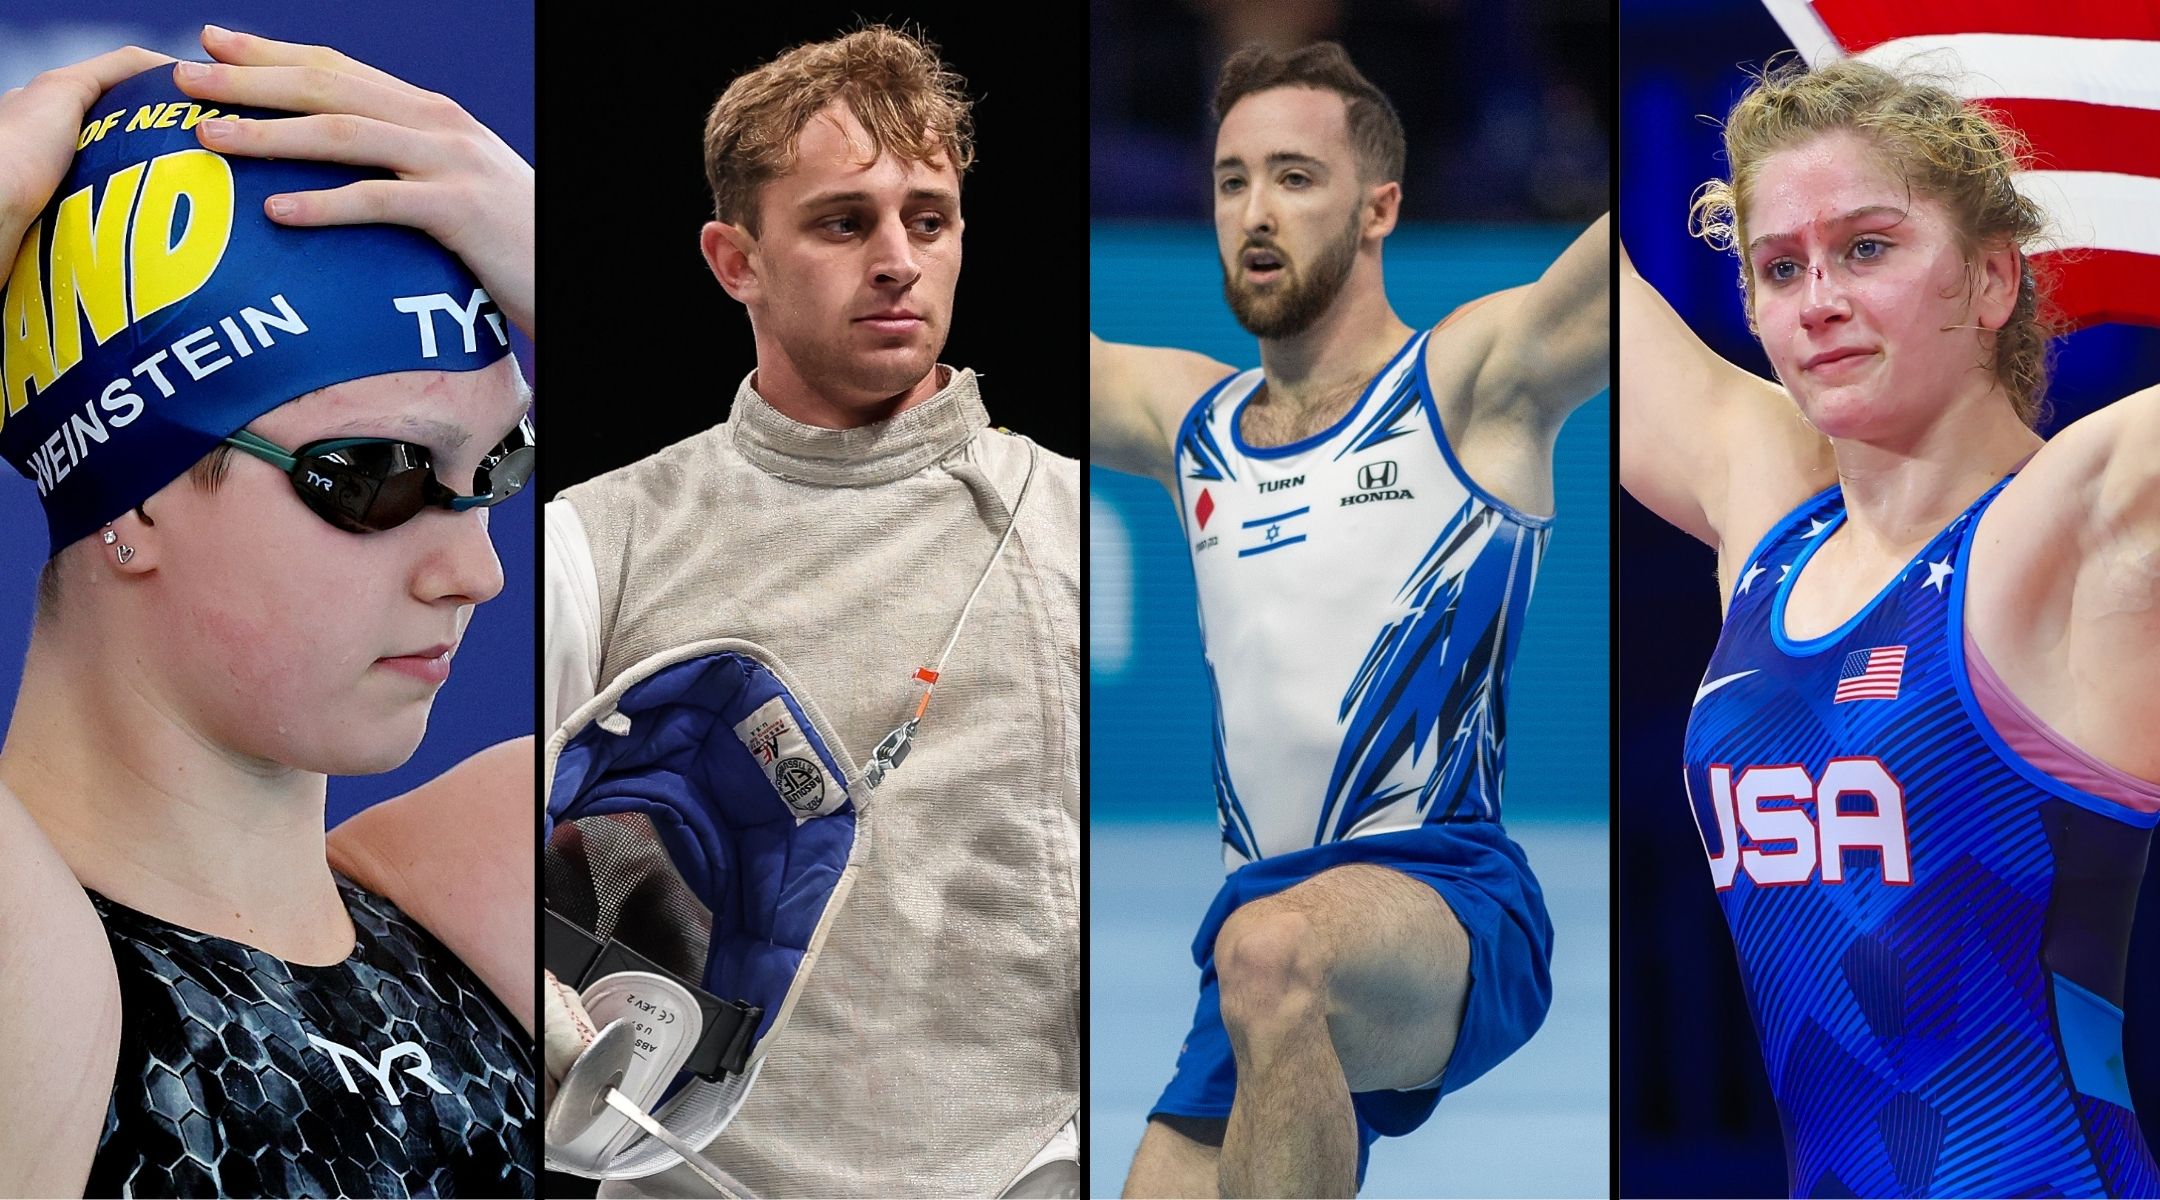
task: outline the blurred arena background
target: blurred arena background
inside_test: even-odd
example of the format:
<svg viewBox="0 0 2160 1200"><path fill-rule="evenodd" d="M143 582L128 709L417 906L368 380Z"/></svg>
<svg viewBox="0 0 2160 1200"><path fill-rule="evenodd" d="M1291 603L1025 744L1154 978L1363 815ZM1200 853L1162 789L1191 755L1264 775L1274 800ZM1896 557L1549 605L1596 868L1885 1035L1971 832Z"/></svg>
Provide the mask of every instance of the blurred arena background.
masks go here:
<svg viewBox="0 0 2160 1200"><path fill-rule="evenodd" d="M133 43L176 57L205 59L198 33L205 22L286 41L325 44L418 86L450 95L531 163L535 152L533 7L527 0L465 7L392 0L360 6L300 5L254 0L214 0L196 7L154 0L99 0L91 4L36 8L12 4L0 9L0 91L25 84L37 73ZM507 582L500 596L477 609L449 680L438 695L427 736L413 759L394 773L331 780L327 824L430 780L481 748L535 731L535 505L527 494L490 511L492 534ZM36 577L47 557L49 539L34 484L0 467L0 543L0 731L13 707L31 626ZM538 388L533 346L513 333L524 376ZM544 439L546 420L535 416Z"/></svg>
<svg viewBox="0 0 2160 1200"><path fill-rule="evenodd" d="M1214 128L1207 108L1220 59L1246 40L1338 40L1403 113L1410 145L1403 225L1386 246L1390 297L1406 322L1428 328L1465 300L1531 280L1607 205L1611 62L1608 8L1575 0L1503 7L1434 2L1300 4L1097 0L1091 6L1091 327L1106 339L1189 348L1241 367L1258 364L1256 342L1236 325L1222 302L1207 183ZM1556 928L1553 1013L1527 1048L1446 1102L1425 1129L1375 1146L1363 1195L1380 1196L1586 1196L1609 1194L1608 717L1609 401L1601 395L1570 419L1557 448L1558 520L1512 681L1505 816L1543 882ZM1089 586L1090 1194L1115 1196L1191 1017L1199 982L1189 942L1223 874L1210 777L1211 704L1203 673L1190 562L1171 504L1157 483L1091 468Z"/></svg>
<svg viewBox="0 0 2160 1200"><path fill-rule="evenodd" d="M1618 1050L1619 1194L1634 1196L1781 1196L1786 1186L1782 1138L1727 929L1713 895L1704 850L1681 788L1681 748L1690 703L1720 629L1711 551L1622 498L1619 531L1619 891ZM1688 196L1700 182L1725 171L1716 124L1747 86L1741 68L1792 46L1761 4L1698 0L1629 0L1620 7L1620 235L1638 268L1717 353L1767 377L1770 369L1745 325L1734 259L1692 240L1685 231ZM2115 325L2087 330L2059 343L2048 433L2127 393L2160 382L2160 331ZM2160 1130L2160 890L2148 876L2130 956L2125 1057L2149 1142Z"/></svg>

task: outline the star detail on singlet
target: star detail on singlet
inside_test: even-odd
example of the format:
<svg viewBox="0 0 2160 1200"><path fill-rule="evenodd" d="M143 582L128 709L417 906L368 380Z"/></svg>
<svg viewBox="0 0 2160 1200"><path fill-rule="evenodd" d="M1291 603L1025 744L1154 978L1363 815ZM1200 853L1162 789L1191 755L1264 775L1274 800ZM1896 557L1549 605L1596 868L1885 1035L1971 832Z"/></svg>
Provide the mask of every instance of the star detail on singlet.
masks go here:
<svg viewBox="0 0 2160 1200"><path fill-rule="evenodd" d="M1950 561L1931 561L1926 563L1928 570L1928 578L1920 585L1942 592L1947 578L1955 572Z"/></svg>
<svg viewBox="0 0 2160 1200"><path fill-rule="evenodd" d="M1831 525L1830 521L1820 518L1811 518L1810 528L1801 537L1811 539L1818 536Z"/></svg>
<svg viewBox="0 0 2160 1200"><path fill-rule="evenodd" d="M1744 594L1748 592L1754 579L1764 573L1766 569L1757 563L1751 565L1744 574L1737 591Z"/></svg>

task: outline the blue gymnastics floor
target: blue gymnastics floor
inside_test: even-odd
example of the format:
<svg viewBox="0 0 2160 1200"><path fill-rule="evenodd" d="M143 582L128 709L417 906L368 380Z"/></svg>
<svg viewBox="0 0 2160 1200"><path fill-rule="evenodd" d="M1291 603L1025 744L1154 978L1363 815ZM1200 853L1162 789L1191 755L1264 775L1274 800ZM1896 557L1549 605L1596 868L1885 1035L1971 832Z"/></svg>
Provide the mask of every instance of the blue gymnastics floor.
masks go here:
<svg viewBox="0 0 2160 1200"><path fill-rule="evenodd" d="M1526 1047L1475 1083L1445 1099L1431 1122L1405 1139L1383 1139L1374 1148L1363 1195L1371 1197L1585 1197L1609 1195L1608 840L1603 823L1517 820L1508 822L1543 884L1556 931L1553 1007L1545 1025ZM1090 1106L1087 1122L1092 1196L1118 1196L1150 1106L1165 1083L1196 998L1197 972L1189 957L1190 939L1221 878L1218 835L1213 823L1096 821L1090 833Z"/></svg>

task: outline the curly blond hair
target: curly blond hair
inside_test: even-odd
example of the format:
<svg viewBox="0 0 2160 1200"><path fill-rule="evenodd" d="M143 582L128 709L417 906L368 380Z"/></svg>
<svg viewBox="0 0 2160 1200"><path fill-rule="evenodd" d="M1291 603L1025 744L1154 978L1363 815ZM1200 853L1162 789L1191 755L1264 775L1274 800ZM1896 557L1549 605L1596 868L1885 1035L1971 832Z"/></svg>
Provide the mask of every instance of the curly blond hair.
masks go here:
<svg viewBox="0 0 2160 1200"><path fill-rule="evenodd" d="M794 167L799 135L812 116L836 99L844 103L869 134L871 161L888 150L909 161L927 163L944 154L962 176L974 160L972 113L964 79L944 66L933 43L905 30L873 25L831 40L798 46L733 81L708 113L704 137L705 168L717 219L758 234L757 191L763 184Z"/></svg>
<svg viewBox="0 0 2160 1200"><path fill-rule="evenodd" d="M2045 212L2014 187L2014 175L2029 164L2029 150L2020 133L1983 106L1959 98L1946 78L1915 71L1896 72L1855 60L1842 60L1812 70L1796 58L1768 65L1733 107L1721 130L1731 180L1711 179L1696 190L1689 209L1690 231L1717 249L1735 251L1751 329L1755 321L1752 281L1745 257L1747 205L1766 157L1833 131L1851 131L1867 138L1910 188L1945 204L1965 255L2007 244L2019 250L2020 276L2016 303L2005 325L1995 333L1990 367L2028 426L2039 421L2048 374L2048 350L2059 323L2048 301L2048 281L2036 271L2027 249L2043 235Z"/></svg>

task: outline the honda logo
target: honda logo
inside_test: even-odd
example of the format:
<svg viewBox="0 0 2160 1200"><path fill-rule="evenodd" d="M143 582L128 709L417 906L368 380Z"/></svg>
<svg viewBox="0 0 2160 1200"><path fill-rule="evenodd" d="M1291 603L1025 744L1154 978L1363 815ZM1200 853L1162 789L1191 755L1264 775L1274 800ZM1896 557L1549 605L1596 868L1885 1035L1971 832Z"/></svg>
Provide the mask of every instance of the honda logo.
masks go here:
<svg viewBox="0 0 2160 1200"><path fill-rule="evenodd" d="M1397 478L1397 464L1393 461L1382 461L1365 465L1360 468L1358 479L1359 487L1363 490L1371 490L1393 486Z"/></svg>

